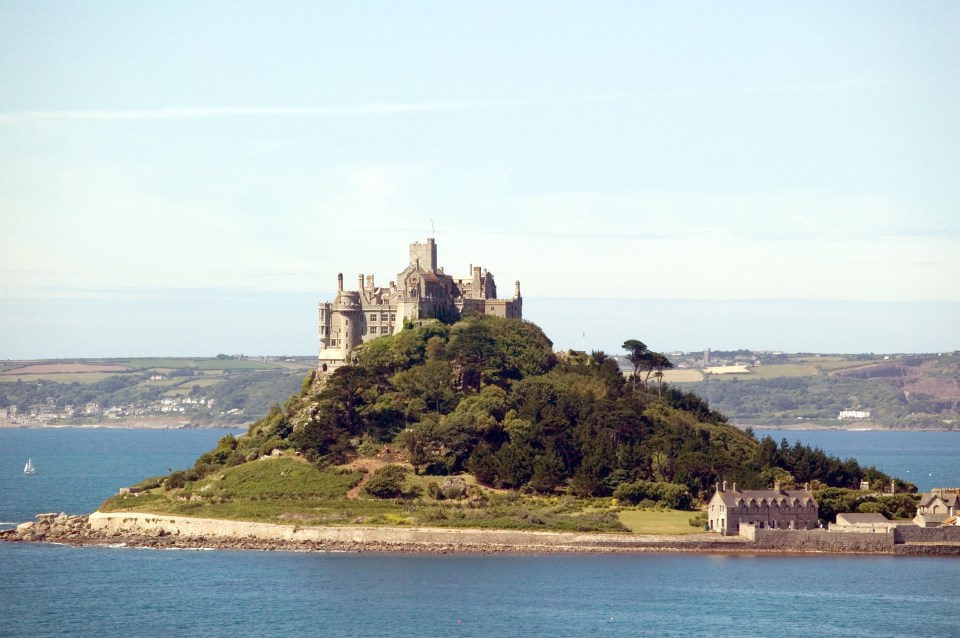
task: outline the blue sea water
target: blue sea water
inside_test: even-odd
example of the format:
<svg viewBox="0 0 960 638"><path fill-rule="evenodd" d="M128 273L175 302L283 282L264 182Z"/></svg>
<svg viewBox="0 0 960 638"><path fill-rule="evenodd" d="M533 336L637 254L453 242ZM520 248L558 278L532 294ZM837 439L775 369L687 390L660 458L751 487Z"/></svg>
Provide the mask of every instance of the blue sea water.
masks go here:
<svg viewBox="0 0 960 638"><path fill-rule="evenodd" d="M772 430L757 430L754 435L760 438L769 435L779 444L784 437L791 445L796 441L823 449L826 453L844 458L854 457L863 466L874 466L888 474L915 484L920 491L928 491L935 487L960 487L960 432L872 431L811 430L807 431Z"/></svg>
<svg viewBox="0 0 960 638"><path fill-rule="evenodd" d="M138 430L99 428L58 428L54 429L0 429L0 527L33 519L35 513L64 511L71 514L89 513L121 487L130 485L150 476L167 474L172 470L191 467L199 455L215 447L217 440L231 432L237 434L243 430L203 429L172 429ZM32 476L23 476L23 467L29 457L38 472Z"/></svg>
<svg viewBox="0 0 960 638"><path fill-rule="evenodd" d="M171 551L0 543L0 636L454 636L700 636L860 636L959 635L951 610L960 596L960 560L945 558L729 556L649 554L645 555L456 556L220 551ZM189 466L198 454L212 447L225 432L204 430L144 431L72 430L0 430L0 511L5 521L23 521L39 511L88 512L120 487L151 475ZM945 463L930 462L945 483L960 484L954 462L960 451L960 433L790 432L774 436L797 437L838 455L861 457L860 448L874 455L870 463L895 474L891 465L929 449ZM32 457L39 473L29 478L21 473L26 457Z"/></svg>

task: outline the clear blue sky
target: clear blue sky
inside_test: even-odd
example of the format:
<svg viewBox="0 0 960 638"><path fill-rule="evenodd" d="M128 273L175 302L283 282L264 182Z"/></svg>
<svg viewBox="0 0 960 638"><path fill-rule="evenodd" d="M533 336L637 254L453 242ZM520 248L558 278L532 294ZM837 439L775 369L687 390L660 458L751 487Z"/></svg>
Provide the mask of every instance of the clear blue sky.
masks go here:
<svg viewBox="0 0 960 638"><path fill-rule="evenodd" d="M648 3L644 2L412 2L0 2L0 358L175 354L316 352L315 304L333 292L338 271L351 283L361 271L387 283L406 263L406 244L435 232L446 271L459 274L475 263L493 270L504 295L521 279L529 318L542 324L561 346L617 351L624 338L639 338L658 350L748 347L791 350L930 351L960 348L960 4L953 2ZM560 298L601 300L571 310Z"/></svg>

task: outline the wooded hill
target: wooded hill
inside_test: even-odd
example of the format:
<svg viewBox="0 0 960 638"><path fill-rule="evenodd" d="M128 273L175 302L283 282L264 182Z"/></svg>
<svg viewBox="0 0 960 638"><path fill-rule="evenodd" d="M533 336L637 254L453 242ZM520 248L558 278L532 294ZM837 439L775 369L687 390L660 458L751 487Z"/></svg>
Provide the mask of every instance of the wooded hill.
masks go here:
<svg viewBox="0 0 960 638"><path fill-rule="evenodd" d="M960 428L960 353L941 354L876 356L872 355L781 355L783 363L745 367L742 373L703 374L691 369L668 374L667 379L675 378L678 386L696 393L739 425L838 425L838 415L845 410L868 411L870 424L894 428L951 430ZM723 372L724 367L712 369Z"/></svg>
<svg viewBox="0 0 960 638"><path fill-rule="evenodd" d="M614 496L631 502L658 501L680 509L708 496L715 482L727 480L746 488L770 487L776 479L785 487L807 483L856 488L863 478L878 488L891 480L885 473L826 455L820 449L765 440L759 443L751 433L737 430L695 394L624 378L615 362L602 352L556 354L540 328L530 322L472 315L450 326L431 320L370 342L356 350L356 362L320 379L308 376L301 392L251 426L246 437L226 437L216 449L200 458L195 467L178 478L176 487L222 469L247 463L277 450L294 449L320 467L336 466L361 456L373 456L388 449L412 464L418 474L472 474L480 485L539 493L565 492L581 497ZM901 483L900 490L916 491L913 485Z"/></svg>

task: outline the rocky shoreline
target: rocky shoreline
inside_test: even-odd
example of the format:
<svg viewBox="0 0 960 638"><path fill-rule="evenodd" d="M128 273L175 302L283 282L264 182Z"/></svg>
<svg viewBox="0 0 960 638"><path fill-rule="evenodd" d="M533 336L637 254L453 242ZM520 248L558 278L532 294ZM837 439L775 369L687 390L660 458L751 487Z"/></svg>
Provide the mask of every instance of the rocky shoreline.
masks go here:
<svg viewBox="0 0 960 638"><path fill-rule="evenodd" d="M125 513L111 514L96 512L90 515L39 514L36 521L21 524L14 529L0 531L0 542L57 543L82 546L136 547L162 549L206 549L319 552L354 552L512 554L681 552L686 553L735 554L870 554L960 556L960 544L904 544L883 551L865 546L836 547L768 546L740 537L721 537L710 534L672 536L432 528L312 527Z"/></svg>

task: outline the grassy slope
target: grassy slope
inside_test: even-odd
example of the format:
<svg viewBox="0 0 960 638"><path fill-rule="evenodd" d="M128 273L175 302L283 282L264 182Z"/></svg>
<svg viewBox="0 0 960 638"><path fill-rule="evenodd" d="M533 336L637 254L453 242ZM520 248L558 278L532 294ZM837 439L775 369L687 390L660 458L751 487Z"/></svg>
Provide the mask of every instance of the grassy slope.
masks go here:
<svg viewBox="0 0 960 638"><path fill-rule="evenodd" d="M210 475L183 488L167 491L159 486L140 495L115 495L101 505L100 511L131 511L227 519L302 524L377 525L398 525L473 528L623 532L677 534L700 531L686 524L692 512L650 511L617 507L609 498L581 499L564 496L537 496L472 487L471 495L465 499L439 501L427 495L430 483L440 483L444 477L408 476L405 495L402 499L346 498L346 492L361 480L361 474L341 468L320 470L292 455L242 464ZM465 476L469 484L473 477Z"/></svg>

